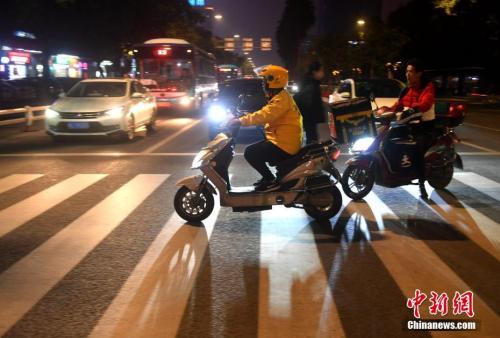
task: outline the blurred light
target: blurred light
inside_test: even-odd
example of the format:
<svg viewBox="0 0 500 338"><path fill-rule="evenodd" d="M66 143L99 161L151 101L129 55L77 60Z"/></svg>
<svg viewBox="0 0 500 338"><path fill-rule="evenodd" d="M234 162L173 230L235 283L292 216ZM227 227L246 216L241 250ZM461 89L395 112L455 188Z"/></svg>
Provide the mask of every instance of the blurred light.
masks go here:
<svg viewBox="0 0 500 338"><path fill-rule="evenodd" d="M373 143L374 139L373 137L364 137L366 138L361 138L355 141L351 149L352 152L361 152L367 150L370 146Z"/></svg>
<svg viewBox="0 0 500 338"><path fill-rule="evenodd" d="M191 103L191 98L187 96L185 96L180 99L180 104L185 107L189 106Z"/></svg>
<svg viewBox="0 0 500 338"><path fill-rule="evenodd" d="M232 37L236 38L240 38L240 35L238 34L236 34Z"/></svg>
<svg viewBox="0 0 500 338"><path fill-rule="evenodd" d="M59 113L49 108L48 107L45 111L45 118L49 119L56 118L60 116Z"/></svg>
<svg viewBox="0 0 500 338"><path fill-rule="evenodd" d="M360 26L364 26L366 22L364 21L366 20L360 19L357 20L357 25Z"/></svg>
<svg viewBox="0 0 500 338"><path fill-rule="evenodd" d="M8 64L10 61L11 60L7 57L5 56L2 56L0 60L1 63L4 64Z"/></svg>
<svg viewBox="0 0 500 338"><path fill-rule="evenodd" d="M214 17L215 19L220 21L221 19L222 21L223 17L221 14L216 14Z"/></svg>
<svg viewBox="0 0 500 338"><path fill-rule="evenodd" d="M123 109L123 107L116 107L118 108L114 108L107 111L105 113L106 116L114 118L118 118L122 117Z"/></svg>
<svg viewBox="0 0 500 338"><path fill-rule="evenodd" d="M221 105L216 104L212 105L211 105L208 111L208 118L213 121L216 122L221 122L227 119L228 115L225 109Z"/></svg>

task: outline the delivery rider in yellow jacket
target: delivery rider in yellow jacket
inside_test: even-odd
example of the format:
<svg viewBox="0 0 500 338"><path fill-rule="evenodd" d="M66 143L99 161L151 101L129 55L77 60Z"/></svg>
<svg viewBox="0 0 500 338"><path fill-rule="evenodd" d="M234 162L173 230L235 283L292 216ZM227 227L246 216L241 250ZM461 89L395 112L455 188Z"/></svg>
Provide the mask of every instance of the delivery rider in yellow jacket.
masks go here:
<svg viewBox="0 0 500 338"><path fill-rule="evenodd" d="M279 184L266 163L274 165L295 155L301 148L303 139L302 116L292 97L285 89L288 82L288 71L282 67L274 65L268 65L256 69L257 75L263 78L263 84L268 100L267 105L255 112L230 121L229 125L240 124L244 126L264 126L265 140L249 145L245 150L244 156L251 166L255 168L263 177L255 185L255 191L270 191L278 188Z"/></svg>

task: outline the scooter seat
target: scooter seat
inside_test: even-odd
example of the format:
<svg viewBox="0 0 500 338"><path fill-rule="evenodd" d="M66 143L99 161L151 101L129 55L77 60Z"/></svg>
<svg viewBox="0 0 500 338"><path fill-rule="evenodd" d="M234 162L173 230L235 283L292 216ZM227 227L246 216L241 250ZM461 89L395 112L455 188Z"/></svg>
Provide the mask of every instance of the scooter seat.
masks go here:
<svg viewBox="0 0 500 338"><path fill-rule="evenodd" d="M278 177L283 177L296 167L300 163L311 155L321 152L323 152L323 149L326 144L327 143L315 143L304 146L298 153L294 155L290 158L276 164L278 172Z"/></svg>

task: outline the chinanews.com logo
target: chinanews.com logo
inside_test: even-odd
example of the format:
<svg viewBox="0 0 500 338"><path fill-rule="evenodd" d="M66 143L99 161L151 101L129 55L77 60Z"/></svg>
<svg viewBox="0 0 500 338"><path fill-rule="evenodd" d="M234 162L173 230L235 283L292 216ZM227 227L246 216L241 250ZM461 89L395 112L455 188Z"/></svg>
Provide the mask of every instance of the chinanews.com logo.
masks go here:
<svg viewBox="0 0 500 338"><path fill-rule="evenodd" d="M413 310L413 319L405 320L405 329L412 331L418 330L425 331L470 331L479 329L479 322L467 318L474 318L474 314L473 291L466 291L461 293L456 290L451 300L446 292L440 293L431 291L429 296L418 289L416 289L413 297L407 299L406 305L408 309ZM421 309L425 309L426 307L430 316L444 317L450 314L446 319L421 319ZM460 318L450 318L451 315L456 316L460 316Z"/></svg>

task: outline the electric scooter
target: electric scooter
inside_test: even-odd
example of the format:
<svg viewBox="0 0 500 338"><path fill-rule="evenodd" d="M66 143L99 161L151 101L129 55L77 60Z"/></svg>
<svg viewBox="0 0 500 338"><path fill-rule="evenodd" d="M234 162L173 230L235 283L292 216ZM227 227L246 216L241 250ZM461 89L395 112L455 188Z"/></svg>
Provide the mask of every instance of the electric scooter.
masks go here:
<svg viewBox="0 0 500 338"><path fill-rule="evenodd" d="M413 180L418 179L417 143L410 133L411 124L400 124L393 121L397 114L393 112L386 112L376 119L382 126L376 138L365 143L365 150L361 150L363 146L355 147L358 153L346 162L347 166L342 176L341 183L345 194L354 200L359 200L365 197L372 189L374 184L392 188L412 184ZM426 178L430 185L436 189L444 189L452 179L455 167L463 169L461 157L456 153L454 144L459 142L452 128L446 124L435 128L436 136L432 145L424 155L425 171Z"/></svg>
<svg viewBox="0 0 500 338"><path fill-rule="evenodd" d="M295 156L280 163L270 163L277 166L280 186L277 190L262 192L254 191L254 187L232 187L229 178L228 169L234 155L235 142L239 129L239 125L220 133L201 150L194 158L191 169L200 169L202 174L184 178L177 183L179 187L174 199L174 207L179 216L187 221L194 222L202 221L210 215L214 207L214 195L218 196L222 207L232 207L233 212L252 212L272 209L274 205L303 208L308 215L317 220L329 219L338 213L342 205L342 196L336 185L340 180L340 174L333 164L341 154L334 141L309 145L301 149Z"/></svg>

